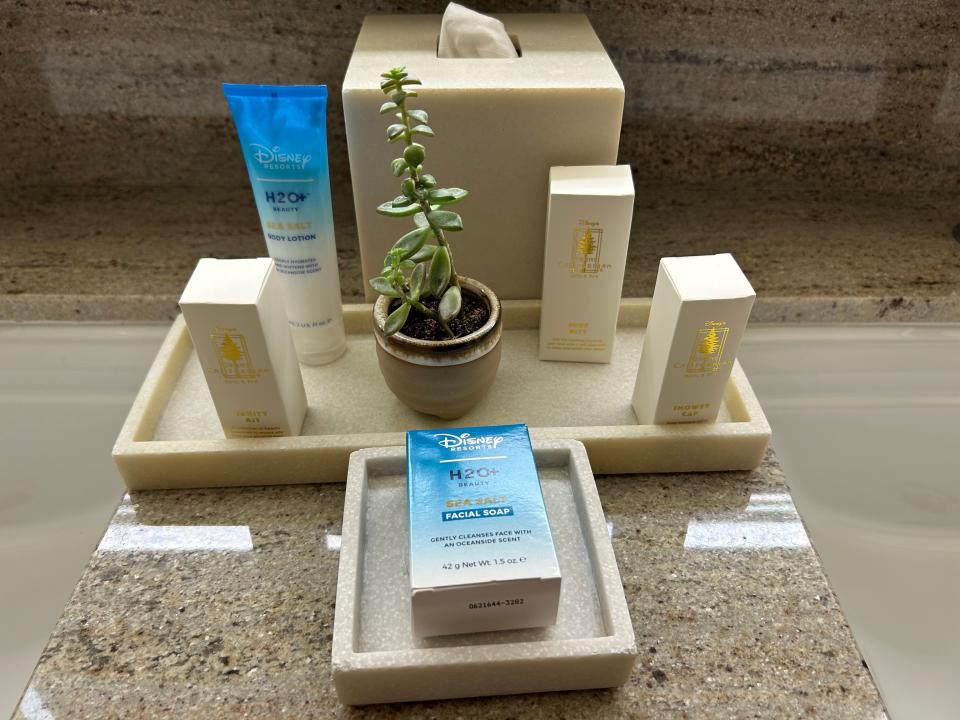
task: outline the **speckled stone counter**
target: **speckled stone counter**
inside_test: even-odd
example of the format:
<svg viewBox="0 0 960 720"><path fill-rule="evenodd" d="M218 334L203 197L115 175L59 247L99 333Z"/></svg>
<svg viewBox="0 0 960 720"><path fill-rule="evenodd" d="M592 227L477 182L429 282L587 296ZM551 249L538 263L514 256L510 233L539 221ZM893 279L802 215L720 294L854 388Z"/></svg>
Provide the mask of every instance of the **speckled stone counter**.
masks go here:
<svg viewBox="0 0 960 720"><path fill-rule="evenodd" d="M396 717L465 718L567 717L642 718L883 718L882 705L795 510L774 455L754 472L602 477L598 482L641 654L629 683L620 689L503 697L351 709L338 704L329 674L344 486L338 484L213 490L139 492L124 499L81 578L26 691L15 718L257 718Z"/></svg>

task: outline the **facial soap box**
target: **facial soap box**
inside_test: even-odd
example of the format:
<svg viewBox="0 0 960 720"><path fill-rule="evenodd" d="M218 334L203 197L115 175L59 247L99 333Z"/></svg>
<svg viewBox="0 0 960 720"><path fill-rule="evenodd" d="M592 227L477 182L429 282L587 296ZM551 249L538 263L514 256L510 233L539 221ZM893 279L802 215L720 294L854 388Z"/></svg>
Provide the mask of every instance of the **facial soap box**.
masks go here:
<svg viewBox="0 0 960 720"><path fill-rule="evenodd" d="M643 424L712 421L716 419L741 339L755 299L755 292L731 254L666 258L661 259L647 328L643 344L632 403L639 422Z"/></svg>
<svg viewBox="0 0 960 720"><path fill-rule="evenodd" d="M630 167L626 165L611 166L551 167L541 311L539 359L610 363L614 342L630 234L634 200L634 190Z"/></svg>
<svg viewBox="0 0 960 720"><path fill-rule="evenodd" d="M180 299L180 306L225 434L229 438L252 438L299 435L306 411L306 395L273 261L268 258L223 260L206 258L199 261Z"/></svg>
<svg viewBox="0 0 960 720"><path fill-rule="evenodd" d="M526 425L505 425L470 428L412 431L407 433L407 473L409 516L409 551L413 631L419 637L555 625L558 607L561 575Z"/></svg>

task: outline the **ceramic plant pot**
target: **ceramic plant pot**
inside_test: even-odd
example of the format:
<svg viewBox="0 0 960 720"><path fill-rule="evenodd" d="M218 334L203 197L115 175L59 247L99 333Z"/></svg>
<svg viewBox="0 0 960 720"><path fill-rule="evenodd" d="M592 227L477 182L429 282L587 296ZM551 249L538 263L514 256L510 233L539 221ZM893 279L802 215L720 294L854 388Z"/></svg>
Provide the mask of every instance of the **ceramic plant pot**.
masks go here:
<svg viewBox="0 0 960 720"><path fill-rule="evenodd" d="M502 324L500 301L489 287L471 278L459 276L461 288L480 297L489 307L489 317L482 327L463 337L437 341L416 339L400 332L388 337L384 335L384 327L392 298L381 296L374 305L374 322L379 366L389 388L404 403L417 411L447 419L460 417L475 405L486 393L494 381L500 361Z"/></svg>

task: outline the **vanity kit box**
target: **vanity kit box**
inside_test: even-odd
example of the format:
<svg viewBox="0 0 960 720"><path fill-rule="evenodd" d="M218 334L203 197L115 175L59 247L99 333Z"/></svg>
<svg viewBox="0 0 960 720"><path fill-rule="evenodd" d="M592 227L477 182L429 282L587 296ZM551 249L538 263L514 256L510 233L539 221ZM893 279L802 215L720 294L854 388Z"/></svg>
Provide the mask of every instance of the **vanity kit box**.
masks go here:
<svg viewBox="0 0 960 720"><path fill-rule="evenodd" d="M343 106L364 278L380 274L383 256L401 234L395 220L375 214L375 207L397 195L397 180L389 173L390 161L397 156L397 146L386 144L384 118L378 111L385 98L379 87L380 73L400 65L424 83L412 106L427 109L435 135L427 143L427 163L441 185L456 185L470 191L462 206L465 229L457 236L457 271L490 283L501 299L536 298L541 294L548 169L560 165L610 165L616 163L624 102L623 82L585 15L579 14L498 14L521 53L516 59L462 59L437 57L440 15L369 16L365 19L343 81ZM365 287L368 302L375 298L372 289Z"/></svg>
<svg viewBox="0 0 960 720"><path fill-rule="evenodd" d="M202 258L198 263L180 299L180 306L194 345L225 435L229 438L263 438L299 435L305 415L307 400L274 261L269 258L227 259Z"/></svg>
<svg viewBox="0 0 960 720"><path fill-rule="evenodd" d="M730 253L712 255L662 258L660 263L649 321L641 353L632 403L639 422L645 424L713 422L717 418L726 387L755 298L755 291Z"/></svg>
<svg viewBox="0 0 960 720"><path fill-rule="evenodd" d="M630 165L611 166L555 167L550 169L548 214L546 235L539 354L540 360L553 360L609 363L612 356L629 242L634 202L634 190Z"/></svg>

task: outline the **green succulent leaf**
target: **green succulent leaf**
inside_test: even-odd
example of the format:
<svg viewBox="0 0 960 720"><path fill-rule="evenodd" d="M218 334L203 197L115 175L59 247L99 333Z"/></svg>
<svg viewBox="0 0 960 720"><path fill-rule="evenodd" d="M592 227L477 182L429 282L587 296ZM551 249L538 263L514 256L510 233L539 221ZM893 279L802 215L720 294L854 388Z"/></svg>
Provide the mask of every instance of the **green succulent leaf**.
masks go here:
<svg viewBox="0 0 960 720"><path fill-rule="evenodd" d="M401 193L406 197L412 200L415 199L416 185L412 178L406 178L401 184Z"/></svg>
<svg viewBox="0 0 960 720"><path fill-rule="evenodd" d="M430 233L429 228L423 228L419 227L402 236L394 245L391 251L396 250L401 260L405 260L411 257L421 249Z"/></svg>
<svg viewBox="0 0 960 720"><path fill-rule="evenodd" d="M390 314L385 321L384 334L388 336L392 335L401 330L408 318L411 305L404 303Z"/></svg>
<svg viewBox="0 0 960 720"><path fill-rule="evenodd" d="M382 104L379 111L380 115L385 114L397 108L397 104L391 101L387 101Z"/></svg>
<svg viewBox="0 0 960 720"><path fill-rule="evenodd" d="M400 85L423 85L419 79L412 77L406 77L400 81Z"/></svg>
<svg viewBox="0 0 960 720"><path fill-rule="evenodd" d="M439 304L439 313L442 319L447 322L457 316L461 308L461 290L457 285L451 285L444 293Z"/></svg>
<svg viewBox="0 0 960 720"><path fill-rule="evenodd" d="M398 207L394 206L392 201L388 201L377 207L376 212L381 215L393 217L404 217L413 215L419 212L420 208L419 204L412 204Z"/></svg>
<svg viewBox="0 0 960 720"><path fill-rule="evenodd" d="M410 94L401 90L396 92L391 95L391 101L398 105L402 104L405 100Z"/></svg>
<svg viewBox="0 0 960 720"><path fill-rule="evenodd" d="M431 137L435 135L434 131L427 125L423 124L419 124L410 130L411 135L414 134L419 134Z"/></svg>
<svg viewBox="0 0 960 720"><path fill-rule="evenodd" d="M418 109L414 109L412 110L408 110L407 113L410 117L414 118L417 122L425 124L428 123L428 115L426 111Z"/></svg>
<svg viewBox="0 0 960 720"><path fill-rule="evenodd" d="M403 207L407 205L411 202L410 198L409 198L404 195L398 195L391 201L392 207Z"/></svg>
<svg viewBox="0 0 960 720"><path fill-rule="evenodd" d="M379 276L369 280L369 283L374 290L378 293L390 297L399 297L400 293L395 289L385 277Z"/></svg>
<svg viewBox="0 0 960 720"><path fill-rule="evenodd" d="M426 275L426 263L418 263L414 268L409 280L410 294L411 300L418 301L422 292Z"/></svg>
<svg viewBox="0 0 960 720"><path fill-rule="evenodd" d="M398 158L391 161L391 166L392 172L395 177L399 177L406 171L407 167L406 161L402 158Z"/></svg>
<svg viewBox="0 0 960 720"><path fill-rule="evenodd" d="M397 139L405 132L406 128L405 124L399 123L395 123L388 126L387 130L387 134L388 140L393 141Z"/></svg>
<svg viewBox="0 0 960 720"><path fill-rule="evenodd" d="M468 191L460 188L436 188L429 191L429 195L430 201L441 205L454 203L458 202L468 195Z"/></svg>
<svg viewBox="0 0 960 720"><path fill-rule="evenodd" d="M406 259L400 262L399 267L402 270L409 270L415 267L416 263L410 259Z"/></svg>
<svg viewBox="0 0 960 720"><path fill-rule="evenodd" d="M459 231L463 229L462 219L457 213L450 211L437 210L430 213L429 218L432 223L444 230L453 231Z"/></svg>
<svg viewBox="0 0 960 720"><path fill-rule="evenodd" d="M421 183L424 187L429 188L434 188L437 184L436 178L429 174L422 174L421 177Z"/></svg>
<svg viewBox="0 0 960 720"><path fill-rule="evenodd" d="M407 163L412 166L417 166L421 164L425 157L425 149L423 145L417 143L413 143L405 148L403 156Z"/></svg>
<svg viewBox="0 0 960 720"><path fill-rule="evenodd" d="M424 244L419 250L409 258L415 262L422 263L431 260L438 247L437 245ZM428 230L430 229L426 226L423 226Z"/></svg>
<svg viewBox="0 0 960 720"><path fill-rule="evenodd" d="M421 212L414 215L414 222L417 226L422 227L428 227L429 225L425 215ZM431 210L434 211L438 210L440 206L437 204L431 204Z"/></svg>
<svg viewBox="0 0 960 720"><path fill-rule="evenodd" d="M393 90L397 88L397 80L393 78L387 78L380 83L380 87L381 91L388 92Z"/></svg>
<svg viewBox="0 0 960 720"><path fill-rule="evenodd" d="M450 258L447 249L441 246L434 253L427 276L427 284L431 295L441 298L449 283L451 274Z"/></svg>

